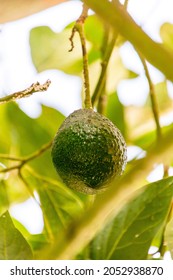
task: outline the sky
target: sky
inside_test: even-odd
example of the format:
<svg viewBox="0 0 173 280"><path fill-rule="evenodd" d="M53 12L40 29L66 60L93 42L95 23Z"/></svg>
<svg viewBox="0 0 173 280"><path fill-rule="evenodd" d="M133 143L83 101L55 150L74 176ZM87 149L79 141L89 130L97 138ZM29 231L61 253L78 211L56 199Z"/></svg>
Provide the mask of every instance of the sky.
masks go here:
<svg viewBox="0 0 173 280"><path fill-rule="evenodd" d="M45 82L48 78L52 81L48 94L39 93L27 99L21 100L19 103L21 107L30 117L34 118L38 117L41 112L40 102L58 109L66 116L76 109L81 107L80 93L82 84L80 79L74 76L70 76L56 70L51 70L38 74L32 62L30 53L29 40L29 33L30 29L40 25L47 25L56 32L60 32L68 23L77 19L81 12L81 3L77 1L69 1L32 16L13 22L4 24L0 26L1 31L0 36L0 97L25 88L37 81L41 83ZM159 29L163 22L173 22L172 11L172 0L129 0L128 10L136 22L142 27L145 32L155 40L160 42ZM140 74L135 83L132 81L123 81L118 84L118 95L122 103L126 105L134 104L132 105L142 106L147 98L148 90L148 85L144 75L144 71L138 58L130 44L126 43L121 49L121 56L125 66ZM38 233L42 231L43 225L43 219L41 211L38 205L33 199L29 199L25 204L15 205L10 209L10 213L17 219L24 224L31 233ZM155 83L163 81L164 77L160 72L150 65L149 67L152 79ZM150 181L158 179L162 171L162 167L159 166L157 174L156 173L149 178ZM131 147L132 153L129 152L129 158L135 155L138 151ZM54 98L54 92L61 92L61 98ZM131 93L129 100L126 93L127 87ZM34 223L30 218L34 216ZM172 87L170 86L171 95L172 93Z"/></svg>

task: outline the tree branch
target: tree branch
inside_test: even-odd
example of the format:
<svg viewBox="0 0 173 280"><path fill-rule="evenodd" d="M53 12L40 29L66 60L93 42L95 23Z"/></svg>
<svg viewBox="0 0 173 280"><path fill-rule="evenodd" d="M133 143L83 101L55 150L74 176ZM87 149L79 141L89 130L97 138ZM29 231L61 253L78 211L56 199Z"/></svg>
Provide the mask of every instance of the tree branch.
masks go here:
<svg viewBox="0 0 173 280"><path fill-rule="evenodd" d="M106 22L116 31L117 31L124 37L134 45L134 47L138 49L148 61L161 71L169 80L173 81L173 54L169 50L165 48L163 44L157 43L150 38L135 22L131 16L127 13L121 4L116 1L112 3L106 0L99 1L95 0L83 0L84 4L85 3L92 9Z"/></svg>
<svg viewBox="0 0 173 280"><path fill-rule="evenodd" d="M52 81L48 80L43 84L41 86L39 82L37 82L33 84L28 88L22 91L16 92L12 94L8 95L4 97L0 98L0 104L5 103L12 101L16 101L14 100L19 99L26 97L28 97L34 93L39 92L47 91L48 88L51 82Z"/></svg>
<svg viewBox="0 0 173 280"><path fill-rule="evenodd" d="M25 164L34 159L37 157L38 157L52 146L53 139L52 141L51 139L51 141L44 145L38 150L32 154L26 157L21 158L0 154L0 158L6 159L8 160L19 161L21 162L13 166L5 168L1 170L0 169L0 173L4 173L9 172L13 170L17 170L16 169L20 172L21 169Z"/></svg>

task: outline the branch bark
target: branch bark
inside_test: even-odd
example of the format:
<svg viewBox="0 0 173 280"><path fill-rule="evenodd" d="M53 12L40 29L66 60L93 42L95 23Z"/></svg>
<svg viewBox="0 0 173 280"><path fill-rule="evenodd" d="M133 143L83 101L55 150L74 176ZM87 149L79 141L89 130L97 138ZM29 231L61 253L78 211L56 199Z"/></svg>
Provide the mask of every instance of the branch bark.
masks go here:
<svg viewBox="0 0 173 280"><path fill-rule="evenodd" d="M51 82L52 81L48 80L43 84L41 86L39 82L34 83L28 88L22 91L16 92L14 93L1 98L0 99L0 104L5 103L12 101L16 101L14 100L19 99L26 97L28 97L34 93L39 92L47 91L49 86Z"/></svg>

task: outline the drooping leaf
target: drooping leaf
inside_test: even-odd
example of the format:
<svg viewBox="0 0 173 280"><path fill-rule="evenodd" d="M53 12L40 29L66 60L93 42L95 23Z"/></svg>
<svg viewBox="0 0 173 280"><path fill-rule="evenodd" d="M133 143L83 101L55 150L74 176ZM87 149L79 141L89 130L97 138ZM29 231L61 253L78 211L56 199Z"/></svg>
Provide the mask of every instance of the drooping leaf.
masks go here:
<svg viewBox="0 0 173 280"><path fill-rule="evenodd" d="M33 258L31 249L29 245L20 232L15 228L11 218L8 212L5 212L0 218L0 260L28 260Z"/></svg>
<svg viewBox="0 0 173 280"><path fill-rule="evenodd" d="M45 232L47 235L49 243L51 242L56 238L58 233L63 229L67 227L68 223L73 220L74 220L82 213L84 205L81 199L71 190L64 185L56 178L56 180L42 176L37 177L38 175L30 173L30 175L25 172L27 177L28 182L37 192L39 196L41 207L43 214L44 221L45 227Z"/></svg>
<svg viewBox="0 0 173 280"><path fill-rule="evenodd" d="M171 177L148 185L143 188L138 196L127 204L114 219L111 223L107 224L104 228L93 241L91 245L91 258L94 259L139 259L137 260L147 259L148 250L155 235L164 223L169 211L173 193L173 178Z"/></svg>

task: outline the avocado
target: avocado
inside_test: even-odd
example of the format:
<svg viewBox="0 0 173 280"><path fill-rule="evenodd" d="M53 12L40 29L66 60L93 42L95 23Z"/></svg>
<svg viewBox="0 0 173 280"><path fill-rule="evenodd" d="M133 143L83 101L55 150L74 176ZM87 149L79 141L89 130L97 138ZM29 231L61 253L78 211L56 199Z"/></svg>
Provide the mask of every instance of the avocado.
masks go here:
<svg viewBox="0 0 173 280"><path fill-rule="evenodd" d="M51 153L54 166L57 172L66 185L71 188L86 194L94 194L103 188L116 176L121 175L125 168L127 157L126 144L118 128L107 118L91 109L79 109L70 114L61 125L54 139Z"/></svg>

